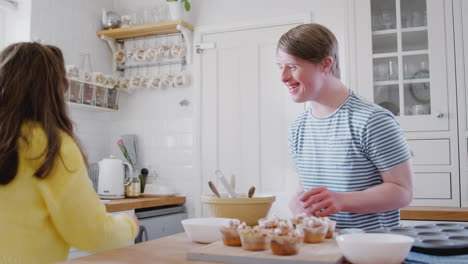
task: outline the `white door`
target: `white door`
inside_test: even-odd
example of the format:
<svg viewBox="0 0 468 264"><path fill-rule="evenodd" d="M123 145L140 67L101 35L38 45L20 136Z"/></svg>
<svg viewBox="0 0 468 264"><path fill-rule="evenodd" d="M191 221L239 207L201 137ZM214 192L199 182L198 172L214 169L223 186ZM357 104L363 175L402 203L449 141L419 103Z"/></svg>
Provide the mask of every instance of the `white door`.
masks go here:
<svg viewBox="0 0 468 264"><path fill-rule="evenodd" d="M228 178L233 173L236 177L236 192L246 194L250 186L256 186L256 193L273 194L278 196L271 212L277 215L288 215L287 192L295 190L295 175L292 167L288 149L287 133L290 125L304 109L304 105L294 103L280 80L280 75L275 58L277 42L281 35L298 24L288 24L284 25L261 27L201 35L201 43L215 43L216 48L204 50L201 55L201 146L202 194L210 193L207 182L211 180L216 183L219 189L223 190L219 182L217 182L213 172L219 167ZM203 208L203 214L208 214Z"/></svg>
<svg viewBox="0 0 468 264"><path fill-rule="evenodd" d="M456 118L456 113L450 111L448 104L449 84L448 77L453 78L453 74L447 74L448 59L453 53L453 47L446 44L446 37L452 31L446 26L444 1L436 0L366 0L356 2L356 38L357 42L358 88L362 95L393 112L396 116L404 131L449 131L449 119Z"/></svg>

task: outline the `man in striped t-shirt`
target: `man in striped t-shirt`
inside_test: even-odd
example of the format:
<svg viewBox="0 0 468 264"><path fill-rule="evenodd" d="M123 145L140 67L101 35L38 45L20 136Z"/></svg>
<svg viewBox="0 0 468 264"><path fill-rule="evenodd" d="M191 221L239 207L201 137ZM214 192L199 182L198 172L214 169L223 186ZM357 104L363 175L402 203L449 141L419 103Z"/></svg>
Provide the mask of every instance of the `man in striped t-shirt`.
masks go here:
<svg viewBox="0 0 468 264"><path fill-rule="evenodd" d="M299 103L309 102L309 107L292 125L289 136L290 150L296 170L301 178L297 194L291 199L290 208L293 214L304 213L319 216L329 216L337 222L337 228L351 228L374 229L399 225L399 209L409 204L412 199L412 170L409 148L397 122L391 112L360 97L346 87L340 80L340 72L338 60L338 46L335 36L326 28L317 24L306 24L295 27L283 35L279 41L277 49L277 61L281 71L282 82L286 85L293 100Z"/></svg>

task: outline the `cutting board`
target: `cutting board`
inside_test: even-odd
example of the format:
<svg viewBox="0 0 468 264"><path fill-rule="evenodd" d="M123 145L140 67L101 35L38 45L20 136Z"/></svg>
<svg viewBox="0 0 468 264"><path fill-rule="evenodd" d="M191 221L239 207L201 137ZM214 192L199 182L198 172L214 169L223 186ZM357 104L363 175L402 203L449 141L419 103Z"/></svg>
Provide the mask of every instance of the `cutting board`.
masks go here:
<svg viewBox="0 0 468 264"><path fill-rule="evenodd" d="M343 263L344 258L339 249L335 240L336 239L326 239L324 242L312 244L303 244L299 253L299 254L291 256L281 256L273 255L271 250L259 251L248 251L241 248L243 247L233 247L225 246L221 240L202 247L197 248L187 253L187 258L193 260L212 261L216 261L228 263L246 264L250 263L263 264L334 264Z"/></svg>

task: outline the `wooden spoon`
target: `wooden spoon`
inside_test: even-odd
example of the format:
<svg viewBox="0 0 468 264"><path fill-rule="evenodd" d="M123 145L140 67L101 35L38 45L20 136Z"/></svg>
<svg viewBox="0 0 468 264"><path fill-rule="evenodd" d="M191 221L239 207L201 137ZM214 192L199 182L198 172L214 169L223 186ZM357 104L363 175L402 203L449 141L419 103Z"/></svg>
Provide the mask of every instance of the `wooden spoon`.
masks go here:
<svg viewBox="0 0 468 264"><path fill-rule="evenodd" d="M248 192L248 197L251 198L252 198L255 191L255 187L254 186L250 187L250 188Z"/></svg>
<svg viewBox="0 0 468 264"><path fill-rule="evenodd" d="M218 191L217 190L217 189L214 184L210 181L208 183L210 188L215 195L215 196L220 197L220 195Z"/></svg>

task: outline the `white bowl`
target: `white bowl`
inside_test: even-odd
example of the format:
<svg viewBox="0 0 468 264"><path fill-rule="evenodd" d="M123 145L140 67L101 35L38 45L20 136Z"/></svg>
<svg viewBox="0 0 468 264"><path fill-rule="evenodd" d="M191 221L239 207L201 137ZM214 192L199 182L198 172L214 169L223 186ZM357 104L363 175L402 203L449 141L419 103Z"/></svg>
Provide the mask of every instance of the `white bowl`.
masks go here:
<svg viewBox="0 0 468 264"><path fill-rule="evenodd" d="M414 238L408 236L395 234L375 233L359 233L357 234L346 234L337 236L336 240L341 251L346 258L348 260L354 264L373 264L377 263L382 264L399 264L403 262L410 250L414 241Z"/></svg>
<svg viewBox="0 0 468 264"><path fill-rule="evenodd" d="M190 240L194 242L207 243L211 243L220 240L222 237L220 230L221 227L227 225L231 219L229 218L192 218L190 219L185 219L181 221L186 234Z"/></svg>

